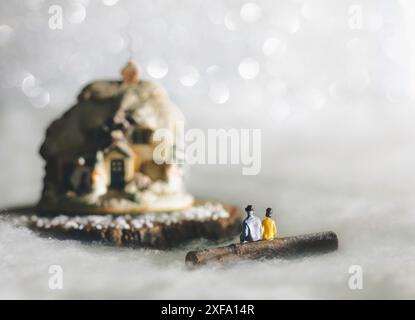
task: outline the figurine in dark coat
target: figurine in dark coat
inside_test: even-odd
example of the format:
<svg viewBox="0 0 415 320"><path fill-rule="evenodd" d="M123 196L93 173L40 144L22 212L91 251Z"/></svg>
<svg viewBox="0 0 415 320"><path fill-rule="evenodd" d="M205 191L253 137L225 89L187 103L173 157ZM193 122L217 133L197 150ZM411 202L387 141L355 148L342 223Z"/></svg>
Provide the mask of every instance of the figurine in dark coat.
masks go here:
<svg viewBox="0 0 415 320"><path fill-rule="evenodd" d="M249 205L245 208L246 214L247 212L247 217L243 222L242 228L242 232L240 236L240 241L241 243L245 242L249 242L261 240L262 238L262 224L260 219L254 215L254 210L252 206L253 205Z"/></svg>

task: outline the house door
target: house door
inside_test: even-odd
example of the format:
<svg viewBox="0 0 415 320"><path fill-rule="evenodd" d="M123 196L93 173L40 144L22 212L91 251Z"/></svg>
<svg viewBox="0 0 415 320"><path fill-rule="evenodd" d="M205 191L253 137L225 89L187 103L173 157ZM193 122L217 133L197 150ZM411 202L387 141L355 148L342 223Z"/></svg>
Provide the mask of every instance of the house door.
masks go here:
<svg viewBox="0 0 415 320"><path fill-rule="evenodd" d="M124 176L125 176L124 161L120 159L113 159L115 160L111 160L111 188L116 189L120 189L124 188L125 183Z"/></svg>

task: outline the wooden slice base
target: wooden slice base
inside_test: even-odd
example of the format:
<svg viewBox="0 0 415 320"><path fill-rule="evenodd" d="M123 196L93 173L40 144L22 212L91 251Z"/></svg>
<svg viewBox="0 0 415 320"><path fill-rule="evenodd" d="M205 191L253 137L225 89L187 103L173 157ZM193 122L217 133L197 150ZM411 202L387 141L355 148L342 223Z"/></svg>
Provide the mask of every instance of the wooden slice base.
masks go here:
<svg viewBox="0 0 415 320"><path fill-rule="evenodd" d="M6 210L6 214L12 214L16 223L25 225L43 235L51 236L61 239L71 239L85 241L98 241L103 243L114 244L118 246L147 247L162 249L172 248L193 240L203 238L211 240L222 240L229 239L240 232L241 220L241 215L238 207L222 204L217 202L197 201L193 207L182 211L160 213L128 214L119 215L115 214L97 215L70 215L58 213L38 213L35 207L23 207Z"/></svg>

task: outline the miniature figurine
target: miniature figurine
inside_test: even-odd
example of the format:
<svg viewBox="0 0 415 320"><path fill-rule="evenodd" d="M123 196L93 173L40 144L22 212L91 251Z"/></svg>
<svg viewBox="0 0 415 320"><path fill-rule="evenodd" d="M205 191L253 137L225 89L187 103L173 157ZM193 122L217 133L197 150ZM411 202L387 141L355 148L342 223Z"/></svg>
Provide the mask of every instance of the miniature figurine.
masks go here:
<svg viewBox="0 0 415 320"><path fill-rule="evenodd" d="M254 209L252 205L248 205L245 209L246 213L247 213L247 217L243 222L242 228L242 232L240 236L240 241L241 243L261 240L262 230L262 225L260 219L254 215Z"/></svg>
<svg viewBox="0 0 415 320"><path fill-rule="evenodd" d="M80 194L84 194L90 192L91 188L91 181L90 177L91 171L85 164L85 160L82 156L77 159L77 165L76 165L70 178L70 182L73 189L76 193Z"/></svg>
<svg viewBox="0 0 415 320"><path fill-rule="evenodd" d="M272 208L267 208L266 211L266 217L263 219L262 224L263 231L262 234L262 238L266 240L273 240L277 237L277 232L276 225L273 219L271 218L272 214Z"/></svg>
<svg viewBox="0 0 415 320"><path fill-rule="evenodd" d="M95 195L100 196L106 193L107 191L107 185L105 168L104 163L104 156L102 152L97 152L95 169L94 167L91 175L92 177L92 190L94 191Z"/></svg>

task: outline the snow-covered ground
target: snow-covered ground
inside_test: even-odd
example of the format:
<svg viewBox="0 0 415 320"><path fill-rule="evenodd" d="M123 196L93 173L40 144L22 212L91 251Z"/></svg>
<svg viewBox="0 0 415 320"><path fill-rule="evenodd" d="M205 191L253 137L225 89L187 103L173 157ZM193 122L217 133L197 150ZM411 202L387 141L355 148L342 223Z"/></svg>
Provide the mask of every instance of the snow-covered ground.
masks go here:
<svg viewBox="0 0 415 320"><path fill-rule="evenodd" d="M306 1L258 1L261 11L250 8L239 11L244 1L216 2L207 10L198 2L186 2L185 10L169 6L166 2L156 0L150 9L142 3L140 13L128 9L138 2L128 1L109 7L93 0L81 1L86 7L86 17L82 20L82 12L71 16L71 20L61 32L48 30L41 22L47 10L36 9L36 1L32 1L29 10L20 4L0 10L2 21L13 29L12 35L0 28L2 57L1 70L0 147L2 151L0 177L0 207L37 201L41 190L42 164L37 152L47 125L73 102L82 85L94 78L115 77L129 54L117 35L125 37L125 13L133 15L130 19L143 26L134 29L134 57L144 66L143 77L162 76L166 66L158 60L161 56L169 71L160 80L188 118L188 128L260 128L262 132L262 168L257 176L242 176L240 166L196 165L191 168L187 182L188 188L195 196L233 203L243 207L252 203L261 217L268 206L273 207L280 235L291 235L332 229L338 234L340 245L338 252L323 256L291 261L249 262L221 269L210 268L188 271L183 264L188 249L210 245L203 240L173 251L134 250L43 238L24 228L13 226L7 217L0 219L0 298L265 298L413 298L415 294L415 172L413 168L415 161L415 104L412 98L410 59L406 47L401 7L394 1L346 1L318 1L318 5L309 8ZM346 23L349 5L361 4L366 22L361 30L350 30ZM49 265L59 265L63 268L64 290L49 290ZM360 265L363 271L363 290L349 289L349 267ZM149 41L158 33L168 32L166 41ZM98 27L98 21L109 19L112 13L114 23ZM39 109L48 99L40 86L50 94L49 104ZM251 60L245 61L246 56L258 61L259 71ZM21 71L32 73L39 83ZM110 49L104 39L113 39ZM170 16L171 10L177 10L177 14ZM181 67L191 64L195 69ZM272 24L274 14L278 23Z"/></svg>
<svg viewBox="0 0 415 320"><path fill-rule="evenodd" d="M338 252L324 256L291 261L252 262L222 269L186 270L183 257L188 249L210 245L204 242L196 242L185 248L167 252L144 250L123 249L41 238L26 229L13 226L5 219L0 222L0 297L9 298L266 298L413 298L415 293L415 246L414 237L415 219L413 189L415 191L413 133L412 124L414 117L413 106L389 106L381 106L383 118L366 124L372 128L363 134L352 118L337 118L338 111L333 112L331 121L316 121L312 130L305 128L298 134L281 129L272 134L264 131L263 167L260 175L255 177L240 176L240 170L229 168L196 166L192 170L188 188L199 195L242 205L252 203L262 217L266 206L273 206L281 236L326 230L335 230L341 242ZM61 292L48 289L48 267L55 264L62 266L64 273L64 288ZM359 264L363 270L363 290L349 290L349 267ZM16 182L10 182L9 192L3 191L3 201L20 187ZM326 125L337 132L336 136L321 133ZM33 183L33 190L39 190L39 183ZM17 170L12 164L9 170ZM41 168L33 168L34 173Z"/></svg>

